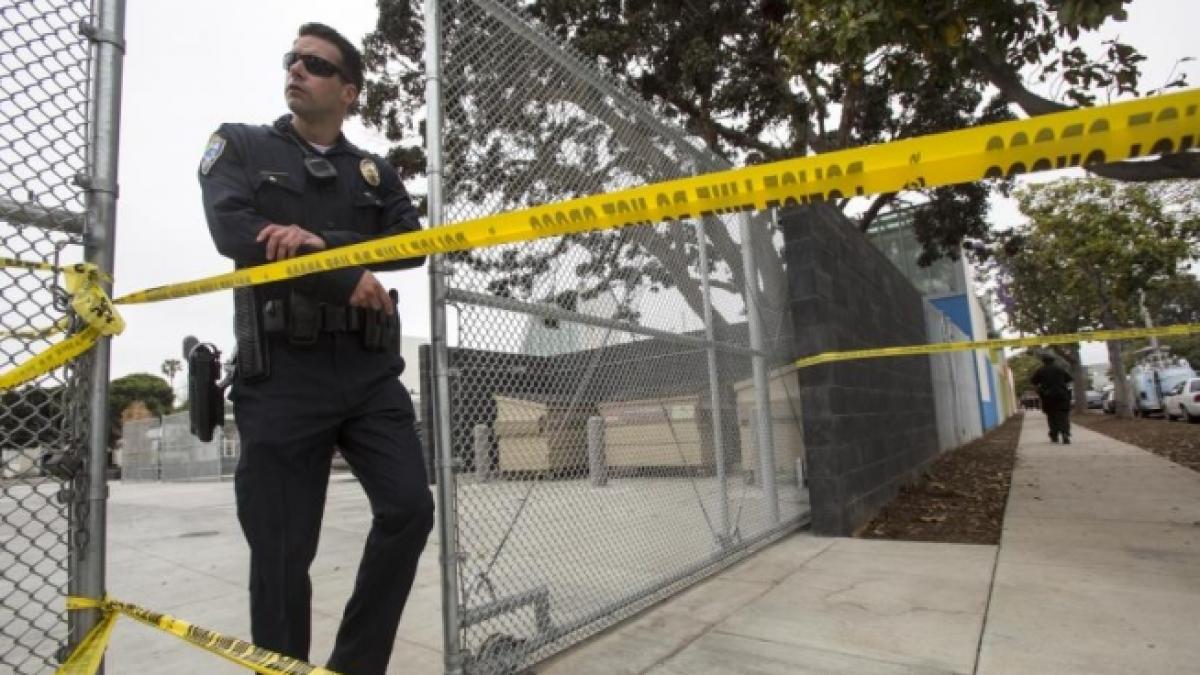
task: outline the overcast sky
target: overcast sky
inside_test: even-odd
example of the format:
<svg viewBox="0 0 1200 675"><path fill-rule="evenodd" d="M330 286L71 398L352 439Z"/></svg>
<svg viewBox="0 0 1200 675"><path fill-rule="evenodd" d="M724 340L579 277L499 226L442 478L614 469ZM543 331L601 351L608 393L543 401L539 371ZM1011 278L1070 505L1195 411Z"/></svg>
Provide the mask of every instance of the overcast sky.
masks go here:
<svg viewBox="0 0 1200 675"><path fill-rule="evenodd" d="M115 282L117 294L230 270L231 263L215 253L203 217L195 172L207 139L218 124L228 121L267 123L286 111L282 98L283 71L280 61L301 23L314 20L329 23L357 42L373 27L377 11L373 0L208 0L204 2L129 0L120 164L120 192ZM114 341L112 376L144 371L157 373L164 358L178 358L181 339L189 333L230 348L232 342L230 293L222 293L122 309L129 328ZM1148 56L1146 84L1164 82L1173 62L1196 51L1193 31L1200 22L1200 4L1181 0L1138 0L1132 7L1130 21L1108 30L1133 43ZM425 269L386 274L384 282L401 290L401 314L406 335L429 336L427 277ZM352 120L345 130L352 142L379 153L387 148L383 139ZM1011 204L997 203L993 220L1007 226L1020 218ZM1192 63L1183 65L1193 86L1200 86L1200 70ZM1089 361L1102 359L1102 350L1088 349Z"/></svg>

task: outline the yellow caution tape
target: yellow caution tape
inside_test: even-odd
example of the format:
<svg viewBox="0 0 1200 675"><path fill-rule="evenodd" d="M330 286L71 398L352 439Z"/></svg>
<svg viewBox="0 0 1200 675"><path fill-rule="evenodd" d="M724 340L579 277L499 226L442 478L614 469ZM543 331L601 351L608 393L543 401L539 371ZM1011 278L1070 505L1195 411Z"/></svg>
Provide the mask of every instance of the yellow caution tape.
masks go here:
<svg viewBox="0 0 1200 675"><path fill-rule="evenodd" d="M99 609L103 618L88 634L60 668L56 671L56 675L94 675L105 651L116 618L122 614L180 638L193 645L261 674L270 675L339 675L334 671L258 647L248 642L199 627L171 616L154 612L135 605L106 598L102 601L79 597L67 597L67 610Z"/></svg>
<svg viewBox="0 0 1200 675"><path fill-rule="evenodd" d="M82 331L57 343L10 370L0 374L0 391L10 389L64 365L88 350L101 335L99 331L90 325Z"/></svg>
<svg viewBox="0 0 1200 675"><path fill-rule="evenodd" d="M17 259L4 257L0 257L0 268L19 268L34 271L48 271L59 272L65 269L49 263L24 261Z"/></svg>
<svg viewBox="0 0 1200 675"><path fill-rule="evenodd" d="M61 267L46 263L0 258L0 267L21 268L34 271L50 271L63 274L65 291L70 297L71 309L87 324L82 331L58 343L8 371L0 373L0 391L12 388L64 365L89 349L99 337L120 334L125 328L124 320L99 284L104 278L94 264L82 263ZM17 331L1 335L0 337L48 337L69 328L70 319L59 319L52 328L32 331Z"/></svg>
<svg viewBox="0 0 1200 675"><path fill-rule="evenodd" d="M115 300L119 304L146 303L283 280L325 271L588 231L803 204L910 189L927 188L1189 150L1200 141L1200 89L1103 106L1070 111L719 172L527 208L422 231L387 237L192 281L132 292Z"/></svg>
<svg viewBox="0 0 1200 675"><path fill-rule="evenodd" d="M1200 90L1192 90L1104 106L1070 111L692 177L524 209L418 232L388 237L192 281L141 290L110 301L101 294L83 294L81 317L108 325L107 334L116 334L123 325L112 304L146 303L283 280L336 269L498 245L581 232L812 203L917 188L924 188L1192 150L1200 136ZM48 269L52 266L21 263L33 269Z"/></svg>
<svg viewBox="0 0 1200 675"><path fill-rule="evenodd" d="M15 338L25 340L44 340L66 331L70 325L70 321L69 317L63 317L47 328L37 329L0 330L0 339L7 338Z"/></svg>
<svg viewBox="0 0 1200 675"><path fill-rule="evenodd" d="M100 620L88 633L68 658L56 671L56 675L93 675L100 667L118 615L117 613L104 611ZM92 599L67 597L67 610L94 609L102 609L103 604Z"/></svg>
<svg viewBox="0 0 1200 675"><path fill-rule="evenodd" d="M27 340L42 339L48 338L65 331L69 324L69 319L63 318L48 328L36 329L15 330L9 331L0 329L0 338L18 338ZM18 268L33 271L52 271L57 272L64 271L60 267L47 263L22 261L22 260L4 257L0 257L0 268Z"/></svg>
<svg viewBox="0 0 1200 675"><path fill-rule="evenodd" d="M828 352L799 359L793 363L798 369L816 365L844 361L877 358L921 355L983 349L993 350L1008 347L1031 347L1055 344L1068 344L1081 342L1121 340L1160 336L1186 335L1200 332L1200 324L1181 324L1161 327L1105 330L1043 336L925 344L869 349Z"/></svg>

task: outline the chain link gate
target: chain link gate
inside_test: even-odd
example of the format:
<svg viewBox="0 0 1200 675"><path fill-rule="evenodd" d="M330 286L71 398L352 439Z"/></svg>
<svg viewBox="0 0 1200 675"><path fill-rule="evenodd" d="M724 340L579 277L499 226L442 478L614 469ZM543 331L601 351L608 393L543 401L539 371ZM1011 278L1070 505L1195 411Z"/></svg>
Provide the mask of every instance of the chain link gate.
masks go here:
<svg viewBox="0 0 1200 675"><path fill-rule="evenodd" d="M546 239L444 256L432 263L434 431L439 454L447 672L514 673L621 620L798 527L809 512L802 477L802 448L781 236L773 215L732 214ZM523 15L516 0L426 0L430 226L543 203L729 167L659 118L647 105Z"/></svg>
<svg viewBox="0 0 1200 675"><path fill-rule="evenodd" d="M85 260L111 272L111 227L115 204L116 115L123 6L119 0L10 0L0 7L0 257L45 265L67 265ZM43 673L56 668L94 620L94 612L67 617L65 598L69 593L98 597L103 587L103 533L107 431L107 342L101 347L24 385L0 392L0 648L0 672ZM24 362L79 328L59 273L0 265L0 372Z"/></svg>
<svg viewBox="0 0 1200 675"><path fill-rule="evenodd" d="M0 239L0 256L50 264L80 261L86 196L74 179L86 169L90 66L90 44L77 28L91 16L87 2L15 2L0 10ZM71 467L56 460L64 455L75 458L86 452L89 363L86 358L17 389L4 392L0 418L0 463L3 467L0 530L0 668L17 673L41 673L54 668L69 638L64 599L68 583L68 542L85 535L81 530L68 534L68 505L80 486L70 479ZM48 347L61 335L31 335L53 326L68 315L59 279L45 272L8 268L0 270L0 370L6 370ZM62 471L50 471L46 460L61 467Z"/></svg>

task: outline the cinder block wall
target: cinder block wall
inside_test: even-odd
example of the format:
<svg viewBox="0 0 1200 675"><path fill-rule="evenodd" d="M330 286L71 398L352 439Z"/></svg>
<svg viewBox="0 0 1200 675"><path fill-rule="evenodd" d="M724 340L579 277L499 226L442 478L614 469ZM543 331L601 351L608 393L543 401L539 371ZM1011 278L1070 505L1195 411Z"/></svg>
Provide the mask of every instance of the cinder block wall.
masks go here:
<svg viewBox="0 0 1200 675"><path fill-rule="evenodd" d="M909 477L939 452L931 369L927 355L835 363L803 369L799 373L814 533L846 536L871 519ZM817 207L790 209L782 214L797 357L835 350L847 350L927 342L923 299L901 273L849 222L833 208Z"/></svg>

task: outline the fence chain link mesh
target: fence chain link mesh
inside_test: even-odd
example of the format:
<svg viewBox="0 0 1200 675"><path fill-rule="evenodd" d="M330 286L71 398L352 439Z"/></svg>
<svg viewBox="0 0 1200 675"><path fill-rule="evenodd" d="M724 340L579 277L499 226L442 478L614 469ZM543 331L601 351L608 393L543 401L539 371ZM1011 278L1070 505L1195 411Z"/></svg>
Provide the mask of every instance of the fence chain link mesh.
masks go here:
<svg viewBox="0 0 1200 675"><path fill-rule="evenodd" d="M235 425L230 421L216 428L212 441L203 442L190 432L189 412L181 412L162 416L128 421L123 424L121 447L122 480L128 482L152 481L177 482L216 480L233 477L240 452L240 446Z"/></svg>
<svg viewBox="0 0 1200 675"><path fill-rule="evenodd" d="M69 639L65 606L69 551L89 534L68 524L68 509L85 509L90 359L86 357L20 387L0 393L0 599L0 672L42 673L55 669ZM87 125L90 90L90 43L79 27L90 20L89 2L6 0L0 7L0 256L34 262L62 264L81 261L85 195L75 178L87 170ZM0 371L6 371L50 346L64 336L40 334L69 317L60 278L51 273L0 267Z"/></svg>
<svg viewBox="0 0 1200 675"><path fill-rule="evenodd" d="M448 358L450 438L443 441L455 462L456 558L459 639L465 671L472 673L514 673L634 613L797 527L808 512L803 484L799 400L792 358L782 239L772 214L733 214L558 237L447 256ZM726 168L730 165L662 121L651 108L523 14L515 0L441 0L444 213L446 222ZM762 338L753 350L746 293L752 283L757 294ZM765 480L759 460L773 434L775 461ZM752 362L759 356L768 387L756 387Z"/></svg>

